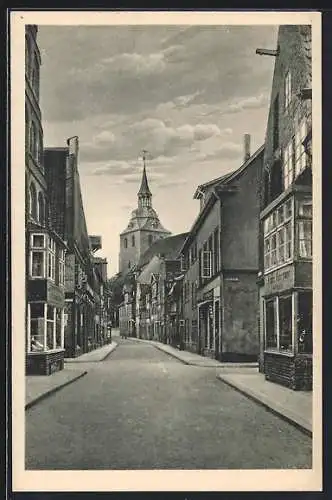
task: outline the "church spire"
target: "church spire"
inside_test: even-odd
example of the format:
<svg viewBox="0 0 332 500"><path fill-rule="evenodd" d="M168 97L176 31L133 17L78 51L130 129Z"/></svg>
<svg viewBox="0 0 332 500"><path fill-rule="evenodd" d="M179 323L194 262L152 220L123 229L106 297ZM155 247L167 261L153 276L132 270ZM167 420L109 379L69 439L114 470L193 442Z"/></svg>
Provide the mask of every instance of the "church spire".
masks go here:
<svg viewBox="0 0 332 500"><path fill-rule="evenodd" d="M143 164L143 171L141 184L140 188L138 192L138 204L139 208L144 207L151 207L151 202L152 194L149 188L148 183L146 172L146 163L147 151L143 150L142 154Z"/></svg>

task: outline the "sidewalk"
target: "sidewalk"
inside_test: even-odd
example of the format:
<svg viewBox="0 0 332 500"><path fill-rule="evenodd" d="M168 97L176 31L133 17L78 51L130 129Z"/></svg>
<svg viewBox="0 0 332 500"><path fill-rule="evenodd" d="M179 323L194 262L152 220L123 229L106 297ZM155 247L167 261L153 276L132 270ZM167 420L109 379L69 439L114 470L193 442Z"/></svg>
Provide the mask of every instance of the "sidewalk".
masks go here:
<svg viewBox="0 0 332 500"><path fill-rule="evenodd" d="M268 409L282 418L288 421L310 435L312 435L312 392L308 391L295 391L274 383L265 380L264 375L258 372L254 373L222 373L218 372L217 378Z"/></svg>
<svg viewBox="0 0 332 500"><path fill-rule="evenodd" d="M86 371L70 368L66 368L49 376L31 375L26 377L25 409L27 410L38 402L62 388L86 375Z"/></svg>
<svg viewBox="0 0 332 500"><path fill-rule="evenodd" d="M105 359L115 350L118 345L114 340L112 343L103 346L87 353L83 354L76 358L65 358L65 363L76 363L99 362Z"/></svg>
<svg viewBox="0 0 332 500"><path fill-rule="evenodd" d="M225 369L235 370L247 368L248 370L257 369L259 363L225 363L187 351L177 349L171 346L157 341L141 339L130 337L130 339L139 342L143 342L148 343L154 346L158 349L166 353L182 362L187 365Z"/></svg>

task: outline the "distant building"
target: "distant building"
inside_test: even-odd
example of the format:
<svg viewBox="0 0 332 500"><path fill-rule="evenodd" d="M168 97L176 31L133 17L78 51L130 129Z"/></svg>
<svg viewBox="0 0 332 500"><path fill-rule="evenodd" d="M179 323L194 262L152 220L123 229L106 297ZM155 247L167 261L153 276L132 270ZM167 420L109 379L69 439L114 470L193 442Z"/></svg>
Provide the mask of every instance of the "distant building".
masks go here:
<svg viewBox="0 0 332 500"><path fill-rule="evenodd" d="M40 54L37 43L37 26L27 24L25 34L25 174L26 196L25 202L26 256L26 368L27 374L35 374L48 375L64 367L64 327L65 323L64 312L65 299L64 284L64 266L66 246L62 235L57 231L57 227L53 224L54 212L49 197L50 186L45 171L45 167L43 159L43 137L42 120L39 102L40 68L41 62Z"/></svg>
<svg viewBox="0 0 332 500"><path fill-rule="evenodd" d="M182 285L183 300L182 309L183 342L186 349L224 361L256 361L259 353L257 274L259 268L258 261L259 217L259 187L262 171L264 147L260 147L252 156L250 152L250 137L246 134L245 139L244 163L238 169L219 178L201 185L196 189L195 198L200 200L201 204L200 212L194 223L182 249L182 269L184 273Z"/></svg>
<svg viewBox="0 0 332 500"><path fill-rule="evenodd" d="M312 127L311 90L312 71L311 66L311 26L288 25L279 27L277 51L273 52L275 63L265 144L264 165L264 180L261 203L260 273L259 277L260 297L260 369L267 379L294 389L312 389L312 165L311 142ZM266 53L262 48L259 53Z"/></svg>
<svg viewBox="0 0 332 500"><path fill-rule="evenodd" d="M125 274L138 264L140 258L144 253L157 239L168 237L171 233L163 227L156 212L152 206L152 195L148 185L145 163L144 164L141 185L138 194L138 207L132 212L130 220L125 230L120 235L119 270L120 273Z"/></svg>

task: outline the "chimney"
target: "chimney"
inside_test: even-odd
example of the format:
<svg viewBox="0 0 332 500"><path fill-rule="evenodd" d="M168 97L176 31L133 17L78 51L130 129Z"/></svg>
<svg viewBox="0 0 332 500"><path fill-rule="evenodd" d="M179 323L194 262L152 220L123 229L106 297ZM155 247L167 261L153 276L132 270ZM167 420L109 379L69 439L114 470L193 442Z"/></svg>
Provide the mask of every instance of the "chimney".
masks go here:
<svg viewBox="0 0 332 500"><path fill-rule="evenodd" d="M250 141L251 137L250 134L245 134L244 137L244 162L246 162L250 157L251 156L250 151Z"/></svg>

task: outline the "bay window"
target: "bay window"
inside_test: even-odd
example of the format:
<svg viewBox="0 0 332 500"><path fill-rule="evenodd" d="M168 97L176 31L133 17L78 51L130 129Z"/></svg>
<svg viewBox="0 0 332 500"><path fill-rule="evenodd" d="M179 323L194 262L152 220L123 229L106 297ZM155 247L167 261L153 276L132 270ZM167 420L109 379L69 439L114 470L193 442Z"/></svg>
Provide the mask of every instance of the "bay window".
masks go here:
<svg viewBox="0 0 332 500"><path fill-rule="evenodd" d="M292 198L279 207L264 220L264 264L265 272L289 261L292 257L292 244L293 240L292 235L292 215L293 211L292 204Z"/></svg>
<svg viewBox="0 0 332 500"><path fill-rule="evenodd" d="M46 234L31 234L30 251L30 276L34 278L45 278L45 269L46 261L45 263L46 247Z"/></svg>
<svg viewBox="0 0 332 500"><path fill-rule="evenodd" d="M311 198L307 199L299 200L297 204L297 231L298 253L299 258L312 258L312 202Z"/></svg>
<svg viewBox="0 0 332 500"><path fill-rule="evenodd" d="M54 281L55 279L55 241L51 238L49 238L48 247L48 266L47 277L52 280Z"/></svg>

